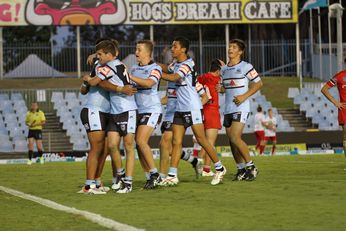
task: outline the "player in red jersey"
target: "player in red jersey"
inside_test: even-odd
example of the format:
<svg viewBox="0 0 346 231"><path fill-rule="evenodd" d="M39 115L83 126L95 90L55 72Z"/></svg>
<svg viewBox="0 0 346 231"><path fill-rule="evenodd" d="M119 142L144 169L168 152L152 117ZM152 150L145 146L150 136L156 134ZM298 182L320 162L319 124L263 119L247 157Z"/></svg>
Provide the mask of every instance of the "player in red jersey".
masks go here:
<svg viewBox="0 0 346 231"><path fill-rule="evenodd" d="M206 131L206 136L209 142L213 146L215 146L216 138L217 140L218 131L221 127L221 119L219 109L219 99L217 89L220 85L221 80L220 75L221 66L225 65L224 62L218 59L216 59L211 62L210 67L208 73L203 74L197 78L197 81L201 83L205 88L209 98L209 101L203 105L204 123L205 133ZM202 176L212 176L214 175L212 171L210 166L211 164L211 160L208 155L205 155L205 150L201 148L200 156L205 160L203 169Z"/></svg>
<svg viewBox="0 0 346 231"><path fill-rule="evenodd" d="M343 147L345 156L346 158L346 70L343 70L338 73L332 78L328 81L325 84L321 90L321 91L327 99L335 105L338 109L338 121L340 126L342 126L343 132ZM339 101L332 96L329 91L330 88L335 87L333 86L337 86L338 91L340 100ZM345 65L346 63L346 57L345 55L344 59Z"/></svg>

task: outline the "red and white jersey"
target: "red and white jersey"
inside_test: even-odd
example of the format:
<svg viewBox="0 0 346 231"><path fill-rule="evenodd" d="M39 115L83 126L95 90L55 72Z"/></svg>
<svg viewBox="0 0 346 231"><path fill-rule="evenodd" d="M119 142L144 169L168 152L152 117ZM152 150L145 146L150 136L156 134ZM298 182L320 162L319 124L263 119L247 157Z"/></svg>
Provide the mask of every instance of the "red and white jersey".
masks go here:
<svg viewBox="0 0 346 231"><path fill-rule="evenodd" d="M268 115L267 117L265 117L264 121L263 121L266 126L270 126L271 128L272 129L265 127L264 126L265 137L271 137L276 136L276 132L277 122L276 118L274 116L270 118Z"/></svg>
<svg viewBox="0 0 346 231"><path fill-rule="evenodd" d="M344 70L338 73L332 78L328 81L325 83L331 87L334 87L336 84L339 94L340 98L340 102L346 102L346 70Z"/></svg>
<svg viewBox="0 0 346 231"><path fill-rule="evenodd" d="M265 118L264 114L261 112L259 112L255 114L254 121L255 125L254 126L254 131L263 131L264 129L262 122L264 122Z"/></svg>
<svg viewBox="0 0 346 231"><path fill-rule="evenodd" d="M216 87L219 83L220 84L221 79L220 76L216 76L211 74L212 73L205 73L197 78L197 81L201 83L205 88L208 95L209 101L209 102L202 107L205 109L219 109L219 100L218 93L216 89Z"/></svg>

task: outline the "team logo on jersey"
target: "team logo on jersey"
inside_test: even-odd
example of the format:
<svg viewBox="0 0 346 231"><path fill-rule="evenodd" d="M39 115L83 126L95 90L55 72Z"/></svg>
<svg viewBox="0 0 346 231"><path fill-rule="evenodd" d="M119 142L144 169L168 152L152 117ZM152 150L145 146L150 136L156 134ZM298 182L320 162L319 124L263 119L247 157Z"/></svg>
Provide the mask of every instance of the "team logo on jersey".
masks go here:
<svg viewBox="0 0 346 231"><path fill-rule="evenodd" d="M85 123L84 126L86 130L89 130L90 128L88 123Z"/></svg>
<svg viewBox="0 0 346 231"><path fill-rule="evenodd" d="M236 72L237 74L241 73L241 69L237 69Z"/></svg>
<svg viewBox="0 0 346 231"><path fill-rule="evenodd" d="M120 128L123 132L124 130L125 132L126 126L125 124L121 124L120 127Z"/></svg>
<svg viewBox="0 0 346 231"><path fill-rule="evenodd" d="M142 124L146 119L146 117L142 117L140 121Z"/></svg>
<svg viewBox="0 0 346 231"><path fill-rule="evenodd" d="M107 66L101 66L103 67L99 67L97 68L97 72L98 72L104 75L104 76L108 76L109 72L110 74L111 69Z"/></svg>
<svg viewBox="0 0 346 231"><path fill-rule="evenodd" d="M236 86L236 84L234 80L231 80L230 83L231 88L232 87Z"/></svg>
<svg viewBox="0 0 346 231"><path fill-rule="evenodd" d="M167 129L171 127L171 122L169 121L167 121L165 128L167 128Z"/></svg>

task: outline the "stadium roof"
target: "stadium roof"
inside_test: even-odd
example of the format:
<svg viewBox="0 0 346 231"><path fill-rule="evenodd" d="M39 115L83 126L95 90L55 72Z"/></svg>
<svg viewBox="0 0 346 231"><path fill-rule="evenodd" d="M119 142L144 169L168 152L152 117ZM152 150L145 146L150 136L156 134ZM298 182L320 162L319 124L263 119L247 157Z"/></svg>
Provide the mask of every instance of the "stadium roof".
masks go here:
<svg viewBox="0 0 346 231"><path fill-rule="evenodd" d="M63 73L56 70L52 67L39 58L36 54L30 54L25 60L14 69L10 71L3 76L6 78L30 78L49 77L64 77L68 76Z"/></svg>

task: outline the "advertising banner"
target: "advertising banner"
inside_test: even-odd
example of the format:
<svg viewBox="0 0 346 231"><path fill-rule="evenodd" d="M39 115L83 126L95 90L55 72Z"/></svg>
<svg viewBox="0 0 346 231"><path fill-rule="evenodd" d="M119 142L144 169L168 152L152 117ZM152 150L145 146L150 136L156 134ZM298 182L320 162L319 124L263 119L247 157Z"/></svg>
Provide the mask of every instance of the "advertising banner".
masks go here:
<svg viewBox="0 0 346 231"><path fill-rule="evenodd" d="M16 0L8 1L0 0L0 26L48 25L110 25L123 24L136 25L189 24L235 24L270 23L298 23L298 1L290 0L225 0L221 1L211 0L160 0L150 0L146 1L130 0L115 0L93 1L71 0L62 1L40 0Z"/></svg>

